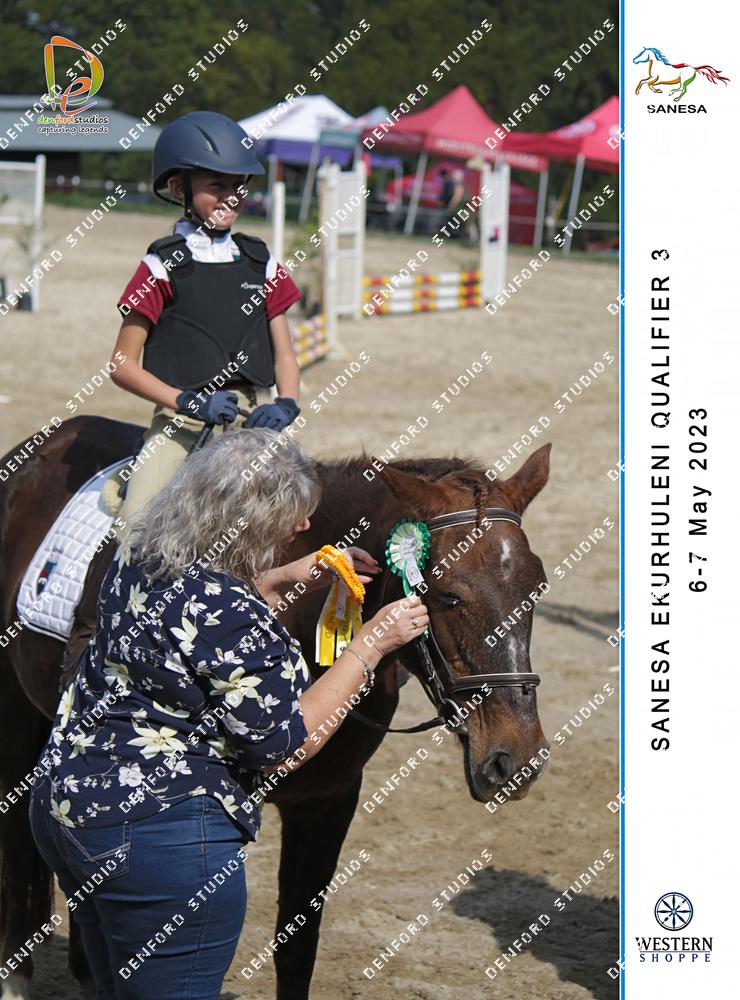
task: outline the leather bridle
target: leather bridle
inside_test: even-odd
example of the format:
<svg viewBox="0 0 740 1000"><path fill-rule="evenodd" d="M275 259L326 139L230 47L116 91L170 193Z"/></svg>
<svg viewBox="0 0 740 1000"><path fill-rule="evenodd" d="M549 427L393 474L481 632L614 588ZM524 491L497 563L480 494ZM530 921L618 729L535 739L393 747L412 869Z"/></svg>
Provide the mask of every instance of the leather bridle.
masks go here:
<svg viewBox="0 0 740 1000"><path fill-rule="evenodd" d="M421 636L413 640L421 663L421 672L416 675L428 697L438 712L438 717L411 727L393 728L378 723L353 708L349 714L364 724L384 732L411 733L423 731L446 723L461 733L467 732L459 713L459 708L453 696L466 691L481 691L487 688L521 687L526 694L539 685L541 680L538 674L531 672L512 672L478 673L455 678L438 644L430 620L427 638ZM472 508L436 516L425 522L430 532L446 528L473 523L478 524L480 513ZM521 527L521 516L505 508L488 507L484 509L483 521L507 521ZM390 579L390 573L385 582L384 591Z"/></svg>

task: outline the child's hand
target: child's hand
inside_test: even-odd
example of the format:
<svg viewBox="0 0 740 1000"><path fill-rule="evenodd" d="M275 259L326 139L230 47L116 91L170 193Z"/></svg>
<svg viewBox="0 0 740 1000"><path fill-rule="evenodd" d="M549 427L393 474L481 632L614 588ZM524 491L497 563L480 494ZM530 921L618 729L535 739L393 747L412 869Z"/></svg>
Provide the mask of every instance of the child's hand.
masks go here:
<svg viewBox="0 0 740 1000"><path fill-rule="evenodd" d="M189 416L207 423L220 425L229 422L233 422L237 416L238 398L234 392L219 390L207 395L199 394L191 390L185 390L176 397L176 412Z"/></svg>
<svg viewBox="0 0 740 1000"><path fill-rule="evenodd" d="M292 398L286 397L277 397L272 403L260 404L249 416L242 425L245 428L254 428L265 427L279 432L291 423L300 413L300 409Z"/></svg>

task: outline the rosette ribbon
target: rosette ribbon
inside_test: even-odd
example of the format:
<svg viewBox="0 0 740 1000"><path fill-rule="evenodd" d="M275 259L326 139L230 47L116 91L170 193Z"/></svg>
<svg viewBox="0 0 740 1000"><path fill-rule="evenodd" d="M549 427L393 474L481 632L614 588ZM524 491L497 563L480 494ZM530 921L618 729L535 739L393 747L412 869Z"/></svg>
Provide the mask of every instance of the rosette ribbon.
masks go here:
<svg viewBox="0 0 740 1000"><path fill-rule="evenodd" d="M424 522L402 519L393 526L386 543L386 560L390 569L402 578L403 589L406 596L412 596L415 588L424 582L421 570L426 563L430 550L430 531Z"/></svg>
<svg viewBox="0 0 740 1000"><path fill-rule="evenodd" d="M320 666L331 666L353 637L362 627L361 606L364 600L364 587L358 579L351 565L345 560L340 551L331 546L325 546L316 555L317 565L329 566L337 575L337 579L332 583L317 624L315 659Z"/></svg>

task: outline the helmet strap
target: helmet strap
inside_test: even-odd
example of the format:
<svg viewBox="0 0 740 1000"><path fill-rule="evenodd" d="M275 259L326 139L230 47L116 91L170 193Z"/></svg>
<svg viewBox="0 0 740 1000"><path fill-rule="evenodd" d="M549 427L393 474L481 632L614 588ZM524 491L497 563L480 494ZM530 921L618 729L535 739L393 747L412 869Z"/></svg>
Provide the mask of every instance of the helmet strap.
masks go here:
<svg viewBox="0 0 740 1000"><path fill-rule="evenodd" d="M193 203L191 179L189 170L183 170L181 174L184 194L184 218L194 226L200 232L207 236L213 241L217 235L223 235L227 230L218 231L213 227L207 225L206 221L201 218L194 210Z"/></svg>
<svg viewBox="0 0 740 1000"><path fill-rule="evenodd" d="M181 174L184 197L184 217L189 221L205 226L205 222L195 211L193 207L193 201L191 179L189 170L183 170Z"/></svg>

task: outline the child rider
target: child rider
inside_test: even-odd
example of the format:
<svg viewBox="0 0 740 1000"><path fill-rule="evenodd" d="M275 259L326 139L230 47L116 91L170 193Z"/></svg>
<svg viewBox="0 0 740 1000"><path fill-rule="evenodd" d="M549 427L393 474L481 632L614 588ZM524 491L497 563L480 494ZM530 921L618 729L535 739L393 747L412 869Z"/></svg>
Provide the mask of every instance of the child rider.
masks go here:
<svg viewBox="0 0 740 1000"><path fill-rule="evenodd" d="M215 112L199 111L186 114L166 125L156 143L153 156L153 190L160 199L183 206L183 215L174 228L174 234L152 242L117 304L124 317L114 349L114 359L124 355L111 378L118 386L155 403L152 420L130 477L120 519L125 522L172 477L206 423L216 425L215 434L237 418L237 406L251 412L242 426L282 430L298 416L299 370L285 313L301 296L294 282L271 256L263 240L230 230L244 202L250 176L265 173L244 132L232 119ZM277 399L269 392L276 385Z"/></svg>

